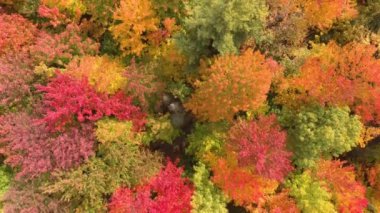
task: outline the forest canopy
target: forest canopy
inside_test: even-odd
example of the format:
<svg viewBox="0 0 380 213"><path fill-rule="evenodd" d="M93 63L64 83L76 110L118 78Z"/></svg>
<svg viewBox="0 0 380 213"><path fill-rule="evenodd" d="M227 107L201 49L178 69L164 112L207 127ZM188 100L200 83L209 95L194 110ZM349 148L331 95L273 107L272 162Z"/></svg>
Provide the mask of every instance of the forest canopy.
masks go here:
<svg viewBox="0 0 380 213"><path fill-rule="evenodd" d="M179 213L244 212L263 213L333 212L348 213L380 212L380 0L0 0L0 211L8 213L45 212Z"/></svg>

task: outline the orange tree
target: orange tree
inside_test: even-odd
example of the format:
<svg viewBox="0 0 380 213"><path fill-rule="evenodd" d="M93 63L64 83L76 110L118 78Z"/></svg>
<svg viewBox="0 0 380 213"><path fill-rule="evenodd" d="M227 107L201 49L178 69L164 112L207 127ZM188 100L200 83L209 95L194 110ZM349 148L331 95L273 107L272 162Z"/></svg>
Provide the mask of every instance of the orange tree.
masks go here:
<svg viewBox="0 0 380 213"><path fill-rule="evenodd" d="M350 106L351 110L361 116L363 122L369 122L380 123L380 115L377 113L380 109L380 60L375 58L376 47L358 43L351 43L341 47L333 42L331 42L324 46L315 46L311 55L301 67L299 75L287 79L280 89L279 103L291 108L296 109L303 105L318 104L324 106Z"/></svg>
<svg viewBox="0 0 380 213"><path fill-rule="evenodd" d="M224 119L232 121L234 114L240 111L246 111L250 110L255 111L262 107L265 103L270 86L275 74L279 72L281 68L276 62L271 59L267 59L259 52L254 52L248 50L240 55L229 55L217 57L211 67L201 71L201 80L195 83L196 91L185 105L186 108L191 110L200 120L219 121Z"/></svg>

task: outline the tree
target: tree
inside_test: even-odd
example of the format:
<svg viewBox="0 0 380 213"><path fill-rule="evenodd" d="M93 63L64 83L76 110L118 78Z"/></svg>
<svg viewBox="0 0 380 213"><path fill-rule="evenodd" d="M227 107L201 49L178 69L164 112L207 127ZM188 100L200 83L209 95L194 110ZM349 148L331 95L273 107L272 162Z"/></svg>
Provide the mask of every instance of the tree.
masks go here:
<svg viewBox="0 0 380 213"><path fill-rule="evenodd" d="M210 162L213 173L212 180L216 186L218 186L228 198L233 200L235 204L243 206L248 209L252 208L252 205L259 202L263 198L265 194L270 194L274 192L278 185L277 181L264 178L256 174L249 169L240 167L238 165L236 157L233 153L229 153L225 158L216 158L211 160Z"/></svg>
<svg viewBox="0 0 380 213"><path fill-rule="evenodd" d="M162 93L165 86L165 84L158 79L155 73L150 73L151 69L155 70L156 68L149 65L150 64L144 65L137 64L133 58L130 65L125 69L124 75L128 80L128 82L125 89L129 95L133 96L138 102L142 109L148 110L150 105L150 100L154 99L157 95Z"/></svg>
<svg viewBox="0 0 380 213"><path fill-rule="evenodd" d="M2 210L5 212L13 213L20 212L54 212L61 213L70 211L68 203L64 201L60 201L59 199L51 197L42 193L39 189L31 184L22 184L18 183L16 184L12 184L12 187L6 192L2 198L2 202L4 203L4 207Z"/></svg>
<svg viewBox="0 0 380 213"><path fill-rule="evenodd" d="M38 85L37 87L38 91L44 93L43 108L45 115L40 121L42 123L46 123L50 129L60 131L66 126L74 123L75 119L80 122L91 121L96 121L100 119L104 116L114 116L120 120L132 120L136 130L141 129L145 123L145 114L141 112L137 106L132 105L132 98L125 96L121 91L112 96L97 93L94 89L90 87L87 79L85 78L78 80L66 74L59 74L49 82L47 86Z"/></svg>
<svg viewBox="0 0 380 213"><path fill-rule="evenodd" d="M267 117L261 117L256 121L242 121L234 125L229 131L229 147L237 153L237 158L240 165L251 168L258 174L266 178L282 181L287 174L293 170L291 163L291 158L292 154L286 150L286 132L282 131L275 115L272 115Z"/></svg>
<svg viewBox="0 0 380 213"><path fill-rule="evenodd" d="M25 113L19 113L15 114L10 114L0 117L1 122L0 129L0 142L2 145L1 153L6 156L5 163L16 168L17 173L15 177L18 180L30 180L44 174L52 172L56 170L68 170L78 166L89 158L94 155L94 144L95 138L93 134L93 130L92 125L84 124L77 128L72 128L57 136L51 135L45 125L34 125L35 120Z"/></svg>
<svg viewBox="0 0 380 213"><path fill-rule="evenodd" d="M240 55L229 55L217 57L211 67L201 71L201 81L195 82L196 91L185 105L186 108L191 110L200 120L208 120L212 122L220 121L225 119L231 122L235 114L240 111L247 111L249 110L256 111L264 105L272 80L277 73L282 69L273 59L265 59L265 56L258 52L254 52L248 50Z"/></svg>
<svg viewBox="0 0 380 213"><path fill-rule="evenodd" d="M294 163L298 168L304 168L315 167L319 158L328 159L332 157L336 157L345 152L349 151L354 147L358 145L362 129L362 125L357 116L351 116L348 108L332 108L310 107L302 109L299 113L296 113L285 110L280 117L280 123L287 129L288 135L288 146L293 153Z"/></svg>
<svg viewBox="0 0 380 213"><path fill-rule="evenodd" d="M9 15L4 13L0 14L0 29L2 29L0 35L0 56L14 52L15 53L25 51L28 47L34 43L38 32L39 32L36 26L31 22L20 15L16 14Z"/></svg>
<svg viewBox="0 0 380 213"><path fill-rule="evenodd" d="M61 11L65 12L75 20L79 20L80 16L86 11L86 6L82 3L85 1L81 0L79 1L67 0L69 1L61 0L41 0L41 4L51 7L56 7Z"/></svg>
<svg viewBox="0 0 380 213"><path fill-rule="evenodd" d="M2 165L0 168L0 197L2 197L3 198L5 193L9 190L12 178L13 178L13 173L11 169L7 166L6 165ZM0 208L2 208L3 204L2 205L1 203Z"/></svg>
<svg viewBox="0 0 380 213"><path fill-rule="evenodd" d="M347 108L345 109L332 108L324 110L324 109L318 107L314 108L304 109L301 113L289 115L284 112L284 124L288 129L290 146L294 152L297 166L309 166L314 165L316 160L321 156L326 157L332 155L336 156L342 152L350 150L352 146L355 146L361 129L360 123L356 117L349 116L349 112ZM290 120L285 120L290 117Z"/></svg>
<svg viewBox="0 0 380 213"><path fill-rule="evenodd" d="M119 121L115 119L105 118L96 122L96 126L97 126L95 133L97 140L102 143L115 142L117 142L122 143L126 141L130 141L135 143L139 142L131 140L134 136L132 129L133 125L130 121Z"/></svg>
<svg viewBox="0 0 380 213"><path fill-rule="evenodd" d="M157 16L151 1L149 0L120 0L120 7L116 9L113 15L114 20L121 22L119 24L115 23L110 29L113 34L114 38L120 42L120 47L126 55L133 54L140 56L148 46L154 47L158 45L167 38L170 37L172 32L176 29L175 24L175 19L167 18L160 20ZM160 28L159 24L163 24L163 28Z"/></svg>
<svg viewBox="0 0 380 213"><path fill-rule="evenodd" d="M290 0L267 0L267 3L270 9L268 17L267 22L268 31L273 34L273 38L269 41L265 40L261 48L271 51L269 53L283 60L285 56L286 57L292 56L300 50L304 46L308 31L310 26L304 16L304 13L302 13L297 0L294 1Z"/></svg>
<svg viewBox="0 0 380 213"><path fill-rule="evenodd" d="M107 197L110 197L116 189L123 186L132 187L143 183L158 172L161 167L161 156L139 148L134 141L139 139L133 138L128 141L118 142L106 141L108 143L100 144L97 151L97 155L91 158L84 164L79 167L68 172L59 172L53 173L53 181L48 182L41 187L44 193L54 197L58 197L68 202L73 210L84 212L102 212L107 210Z"/></svg>
<svg viewBox="0 0 380 213"><path fill-rule="evenodd" d="M178 45L183 52L190 57L190 63L198 63L199 58L203 56L209 57L216 53L224 55L237 54L242 44L248 39L253 38L258 44L265 39L265 20L268 14L268 8L264 0L218 0L208 1L204 0L196 1L190 0L187 5L188 14L182 23L183 31L178 37Z"/></svg>
<svg viewBox="0 0 380 213"><path fill-rule="evenodd" d="M206 167L203 163L200 163L194 167L195 171L193 178L195 189L192 199L191 204L192 208L192 212L200 213L217 212L223 213L227 213L226 204L227 199L222 193L209 179L210 174Z"/></svg>
<svg viewBox="0 0 380 213"><path fill-rule="evenodd" d="M164 169L163 169L145 185L138 186L136 189L124 188L126 189L120 188L113 194L109 207L111 213L126 212L155 212L159 213L170 212L175 213L190 212L190 203L193 192L192 186L190 184L187 179L181 177L183 169L177 168L173 163L169 162Z"/></svg>
<svg viewBox="0 0 380 213"><path fill-rule="evenodd" d="M195 158L201 161L205 161L207 155L211 153L214 154L221 154L224 150L225 145L226 133L228 131L229 125L225 122L219 122L217 123L196 123L195 128L191 134L189 134L187 138L189 142L189 146L186 149L186 153L190 154L195 156Z"/></svg>
<svg viewBox="0 0 380 213"><path fill-rule="evenodd" d="M367 195L369 203L375 207L378 211L380 208L380 164L378 163L377 163L372 167L371 167L367 173L368 175L368 180L370 187L367 188Z"/></svg>
<svg viewBox="0 0 380 213"><path fill-rule="evenodd" d="M268 196L266 204L269 208L269 212L278 213L300 213L300 209L298 208L294 199L290 197L289 192L287 189L273 195Z"/></svg>
<svg viewBox="0 0 380 213"><path fill-rule="evenodd" d="M311 212L318 211L316 212L336 213L337 211L335 207L331 201L332 200L332 196L329 192L324 189L319 181L313 179L310 173L305 172L304 174L296 175L287 181L286 185L290 190L289 194L295 198L297 205L299 209L305 212Z"/></svg>
<svg viewBox="0 0 380 213"><path fill-rule="evenodd" d="M318 163L318 168L315 173L317 178L322 181L325 181L322 185L326 190L332 194L338 210L341 212L355 212L359 213L364 211L368 204L366 197L366 188L362 184L357 181L355 176L354 167L350 166L342 166L346 162L336 161L327 161L323 160Z"/></svg>
<svg viewBox="0 0 380 213"><path fill-rule="evenodd" d="M83 78L88 79L88 83L98 92L112 95L121 90L125 88L127 84L127 79L124 75L125 70L119 61L112 59L106 56L98 57L100 56L86 56L78 60L72 60L67 67L67 71L65 73L79 80Z"/></svg>
<svg viewBox="0 0 380 213"><path fill-rule="evenodd" d="M26 53L20 53L18 54L11 54L0 56L0 108L11 109L26 107L29 101L28 100L32 94L31 85L33 81L33 77L32 62Z"/></svg>
<svg viewBox="0 0 380 213"><path fill-rule="evenodd" d="M374 46L357 43L350 43L341 48L333 42L331 42L325 46L314 46L313 53L306 60L300 69L300 74L287 79L280 90L279 102L287 107L298 108L298 106L317 104L324 106L344 106L348 105L355 113L361 116L362 121L368 123L372 122L377 123L379 119L378 113L380 105L380 92L378 88L380 84L380 60L374 57L376 50Z"/></svg>
<svg viewBox="0 0 380 213"><path fill-rule="evenodd" d="M335 21L340 20L348 20L354 18L357 14L356 5L356 1L352 0L307 0L305 1L301 0L297 0L297 2L304 12L305 18L310 25L317 27L322 30L330 28Z"/></svg>
<svg viewBox="0 0 380 213"><path fill-rule="evenodd" d="M55 34L51 34L46 31L40 31L35 42L33 46L30 47L31 56L37 65L42 62L49 66L61 67L69 63L75 56L93 55L98 54L99 44L84 35L81 31L78 25L71 23L66 26L65 30L59 33Z"/></svg>

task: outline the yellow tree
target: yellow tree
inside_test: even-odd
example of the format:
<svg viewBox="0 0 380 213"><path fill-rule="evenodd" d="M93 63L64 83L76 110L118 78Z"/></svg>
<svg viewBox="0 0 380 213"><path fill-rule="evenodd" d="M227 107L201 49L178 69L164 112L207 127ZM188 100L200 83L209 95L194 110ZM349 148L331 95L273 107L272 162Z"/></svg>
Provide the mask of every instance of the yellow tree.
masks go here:
<svg viewBox="0 0 380 213"><path fill-rule="evenodd" d="M120 48L125 51L126 54L132 54L141 55L142 51L146 46L147 35L158 30L159 19L156 16L151 3L149 0L121 0L120 6L114 13L114 19L122 23L115 25L110 28L114 36L120 43Z"/></svg>

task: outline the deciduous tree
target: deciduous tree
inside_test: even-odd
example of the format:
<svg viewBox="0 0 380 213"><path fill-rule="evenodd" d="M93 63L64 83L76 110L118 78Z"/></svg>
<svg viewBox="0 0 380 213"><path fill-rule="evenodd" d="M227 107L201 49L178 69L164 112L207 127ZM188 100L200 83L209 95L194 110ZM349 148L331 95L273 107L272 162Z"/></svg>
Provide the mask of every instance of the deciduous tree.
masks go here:
<svg viewBox="0 0 380 213"><path fill-rule="evenodd" d="M293 168L291 164L291 152L286 150L286 132L282 130L280 126L277 122L275 115L273 115L266 117L261 117L256 121L242 121L234 125L229 131L229 147L233 150L237 152L237 157L240 165L251 168L258 174L266 178L282 181Z"/></svg>
<svg viewBox="0 0 380 213"><path fill-rule="evenodd" d="M252 38L258 43L264 40L265 36L265 20L268 14L268 8L264 0L215 0L211 1L203 0L197 1L189 1L187 5L187 16L184 20L183 27L183 31L178 38L178 45L182 51L190 57L190 63L197 63L200 57L204 56L209 57L216 53L224 55L234 54L238 53L241 46L247 39Z"/></svg>
<svg viewBox="0 0 380 213"><path fill-rule="evenodd" d="M254 52L248 50L240 55L229 55L217 57L211 67L201 71L202 80L195 83L196 91L184 106L189 109L201 120L208 120L213 122L225 119L231 122L235 114L240 111L255 111L264 106L272 80L276 74L281 71L281 67L272 59L267 59L259 52Z"/></svg>
<svg viewBox="0 0 380 213"><path fill-rule="evenodd" d="M177 167L169 161L165 168L163 169L146 184L139 186L135 189L125 188L126 189L120 188L113 194L109 207L111 213L126 212L154 212L159 213L170 212L175 213L190 212L191 207L190 203L193 190L187 179L181 177L182 175L183 169Z"/></svg>
<svg viewBox="0 0 380 213"><path fill-rule="evenodd" d="M294 154L294 164L299 168L315 167L319 158L328 159L332 157L336 157L345 152L349 151L354 147L358 145L362 129L362 125L358 117L350 115L350 112L348 108L334 108L308 107L310 108L305 108L298 113L287 111L283 111L280 121L287 130L288 136L288 145L290 149Z"/></svg>
<svg viewBox="0 0 380 213"><path fill-rule="evenodd" d="M348 105L355 113L361 116L362 121L378 123L379 117L380 97L380 92L379 88L380 82L380 60L374 57L376 50L374 46L357 43L352 43L348 44L343 47L339 47L336 43L331 42L325 46L314 46L313 53L305 62L300 69L300 74L289 79L283 86L280 92L279 102L289 107L298 108L297 106L308 105L317 103L323 106L344 106Z"/></svg>

